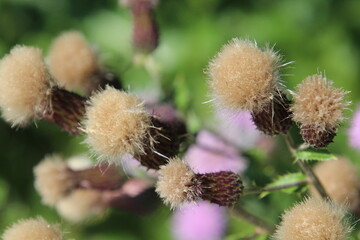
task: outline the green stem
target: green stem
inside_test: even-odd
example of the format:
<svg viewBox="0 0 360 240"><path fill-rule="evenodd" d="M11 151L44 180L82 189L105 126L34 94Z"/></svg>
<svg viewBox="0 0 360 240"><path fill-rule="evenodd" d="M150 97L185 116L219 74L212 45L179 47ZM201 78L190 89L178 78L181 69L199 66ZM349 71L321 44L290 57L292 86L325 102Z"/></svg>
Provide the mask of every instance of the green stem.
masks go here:
<svg viewBox="0 0 360 240"><path fill-rule="evenodd" d="M281 185L272 187L254 188L250 188L246 189L245 187L243 195L257 194L265 192L269 192L276 191L289 188L306 185L307 184L309 183L308 180L305 180L301 181L288 184Z"/></svg>
<svg viewBox="0 0 360 240"><path fill-rule="evenodd" d="M273 230L273 228L267 223L263 220L256 216L248 212L244 209L240 207L235 207L232 211L233 215L234 215L241 218L257 227L258 228L257 232L260 233L271 233Z"/></svg>
<svg viewBox="0 0 360 240"><path fill-rule="evenodd" d="M300 159L296 161L297 163L305 174L306 174L311 181L314 186L322 198L326 200L329 200L330 198L326 192L324 187L323 187L321 183L313 171L308 163ZM289 150L292 154L294 158L296 158L295 154L298 149L295 146L293 140L289 134L285 134L284 137Z"/></svg>

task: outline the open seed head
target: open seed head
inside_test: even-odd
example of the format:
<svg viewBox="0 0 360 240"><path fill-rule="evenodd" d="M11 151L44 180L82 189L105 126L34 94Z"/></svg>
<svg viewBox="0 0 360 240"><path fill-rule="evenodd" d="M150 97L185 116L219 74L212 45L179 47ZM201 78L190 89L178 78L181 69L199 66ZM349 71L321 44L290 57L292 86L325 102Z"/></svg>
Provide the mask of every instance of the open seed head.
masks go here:
<svg viewBox="0 0 360 240"><path fill-rule="evenodd" d="M76 184L76 179L69 168L64 160L60 157L55 155L46 157L38 165L34 167L35 183L35 188L40 195L43 203L50 206L54 206L60 199L66 196L69 192Z"/></svg>
<svg viewBox="0 0 360 240"><path fill-rule="evenodd" d="M328 80L322 76L317 74L318 75L313 75L306 78L297 87L297 91L294 96L294 103L290 110L293 112L293 120L304 126L311 126L321 131L337 128L340 121L344 120L343 111L349 103L344 100L346 93L344 90L334 87L332 81Z"/></svg>
<svg viewBox="0 0 360 240"><path fill-rule="evenodd" d="M100 65L97 57L94 51L80 32L76 31L70 31L62 34L54 40L49 53L49 66L52 74L59 84L69 90L74 91L86 91L93 84L90 76L100 69Z"/></svg>
<svg viewBox="0 0 360 240"><path fill-rule="evenodd" d="M56 204L56 208L60 216L69 221L75 223L81 222L90 219L90 218L102 215L106 209L106 205L102 197L101 191L92 189L75 189L71 194L66 197L62 199Z"/></svg>
<svg viewBox="0 0 360 240"><path fill-rule="evenodd" d="M169 205L173 208L180 206L185 203L193 201L198 198L198 193L196 192L196 188L194 188L193 181L195 174L185 162L178 158L170 159L169 163L160 167L159 173L159 177L156 186L156 191L163 200L165 204Z"/></svg>
<svg viewBox="0 0 360 240"><path fill-rule="evenodd" d="M257 47L256 43L246 40L235 38L223 47L210 63L207 71L210 78L209 84L212 90L212 94L219 105L233 111L248 110L254 112L262 110L265 105L269 103L276 92L279 79L279 71L281 59L279 55L269 48L262 50Z"/></svg>
<svg viewBox="0 0 360 240"><path fill-rule="evenodd" d="M344 209L332 203L326 202L328 201L313 198L309 198L297 204L283 215L280 225L278 226L274 237L278 240L311 240L309 239L318 240L346 240L351 229L348 222L345 219L345 213Z"/></svg>
<svg viewBox="0 0 360 240"><path fill-rule="evenodd" d="M65 240L62 233L57 225L49 225L43 218L39 217L37 218L32 218L24 220L21 220L13 225L5 231L2 237L3 240Z"/></svg>
<svg viewBox="0 0 360 240"><path fill-rule="evenodd" d="M84 130L87 135L86 142L94 153L99 156L99 160L104 160L111 161L118 157L121 157L127 154L135 155L144 153L144 144L148 144L147 139L151 139L149 133L152 126L150 116L145 109L142 102L134 96L125 92L117 90L111 87L107 87L104 91L98 93L91 97L89 105L86 109L86 114L84 124Z"/></svg>
<svg viewBox="0 0 360 240"><path fill-rule="evenodd" d="M50 76L44 62L41 50L34 47L21 46L17 45L0 62L0 106L4 119L14 126L21 125L26 125L33 117L40 116L45 110L47 106L47 97L50 86Z"/></svg>

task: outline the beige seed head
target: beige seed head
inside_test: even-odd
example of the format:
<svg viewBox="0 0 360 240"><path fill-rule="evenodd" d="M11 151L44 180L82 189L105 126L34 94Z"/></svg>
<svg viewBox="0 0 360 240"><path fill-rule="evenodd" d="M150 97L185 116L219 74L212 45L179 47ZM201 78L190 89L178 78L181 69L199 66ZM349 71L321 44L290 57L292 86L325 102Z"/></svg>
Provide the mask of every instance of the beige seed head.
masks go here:
<svg viewBox="0 0 360 240"><path fill-rule="evenodd" d="M62 86L71 91L86 91L93 83L89 77L94 73L100 69L100 65L93 49L89 45L83 35L77 31L70 31L62 34L54 40L49 53L49 64L51 72L54 77L60 84Z"/></svg>
<svg viewBox="0 0 360 240"><path fill-rule="evenodd" d="M348 223L345 219L345 211L340 207L325 201L313 198L309 198L304 201L295 205L292 209L286 211L279 226L277 228L275 235L275 239L280 240L344 240L348 239L347 236L351 229Z"/></svg>
<svg viewBox="0 0 360 240"><path fill-rule="evenodd" d="M214 97L221 106L233 111L244 110L255 112L262 110L264 106L270 102L277 89L277 84L279 80L279 71L281 58L272 49L268 48L262 50L257 47L256 43L246 40L235 38L225 45L210 63L208 69L208 74L210 78L209 84L212 90Z"/></svg>
<svg viewBox="0 0 360 240"><path fill-rule="evenodd" d="M318 163L314 169L314 171L317 176L332 200L340 204L347 206L350 210L354 210L358 207L360 207L360 180L357 174L356 167L352 164L345 158L342 158L338 160L328 161ZM311 186L310 190L310 194L315 197L320 198L315 188Z"/></svg>
<svg viewBox="0 0 360 240"><path fill-rule="evenodd" d="M75 177L69 169L65 161L61 157L57 156L48 156L38 164L38 165L34 167L35 183L35 187L42 199L43 203L50 206L54 206L59 200L67 195L71 189L75 186L76 182Z"/></svg>
<svg viewBox="0 0 360 240"><path fill-rule="evenodd" d="M133 95L115 89L108 86L105 90L91 97L90 105L86 110L86 118L84 122L84 129L87 134L86 142L90 147L94 153L98 155L100 160L105 160L112 161L114 158L123 156L127 154L135 155L144 153L144 141L149 138L149 131L152 126L150 116L146 111L141 101Z"/></svg>
<svg viewBox="0 0 360 240"><path fill-rule="evenodd" d="M328 80L320 75L313 75L304 79L297 87L297 91L294 96L294 103L290 110L293 112L293 120L305 126L313 126L322 131L337 128L340 121L344 120L343 113L344 108L350 103L343 100L347 93L341 89L333 87L333 82Z"/></svg>
<svg viewBox="0 0 360 240"><path fill-rule="evenodd" d="M15 46L8 55L5 56L0 62L0 105L4 119L9 122L14 126L19 125L26 125L32 118L42 114L45 110L47 106L47 95L50 84L50 77L40 49L32 47L22 46Z"/></svg>
<svg viewBox="0 0 360 240"><path fill-rule="evenodd" d="M192 187L195 174L185 162L178 158L170 159L169 163L160 167L159 173L159 177L156 186L156 191L163 200L165 204L169 205L173 208L180 206L185 203L191 201L195 200L197 194Z"/></svg>
<svg viewBox="0 0 360 240"><path fill-rule="evenodd" d="M59 214L65 219L71 222L77 223L100 215L106 210L106 206L102 198L101 191L89 189L76 189L69 195L65 198L61 199L56 205L56 208Z"/></svg>
<svg viewBox="0 0 360 240"><path fill-rule="evenodd" d="M65 240L62 233L57 225L49 225L43 218L39 217L37 218L32 218L20 221L16 223L6 230L2 236L3 240Z"/></svg>

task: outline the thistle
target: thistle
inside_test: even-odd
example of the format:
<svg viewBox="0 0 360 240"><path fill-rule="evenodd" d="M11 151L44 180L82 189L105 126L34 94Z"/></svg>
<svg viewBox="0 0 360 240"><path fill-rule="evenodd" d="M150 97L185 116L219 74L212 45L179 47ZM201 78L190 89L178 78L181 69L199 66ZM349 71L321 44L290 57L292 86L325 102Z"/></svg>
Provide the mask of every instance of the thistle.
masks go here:
<svg viewBox="0 0 360 240"><path fill-rule="evenodd" d="M169 158L174 156L178 153L179 144L178 137L173 130L172 126L161 121L152 116L148 113L139 99L132 95L109 87L104 91L92 96L86 111L86 118L83 124L87 137L86 142L94 153L98 155L100 160L105 160L110 162L114 162L119 158L126 156L128 154L133 155L144 166L153 169L159 169L160 166L166 164Z"/></svg>
<svg viewBox="0 0 360 240"><path fill-rule="evenodd" d="M159 35L158 26L155 17L154 9L157 4L157 1L151 0L126 0L128 1L123 1L123 5L130 7L133 17L134 21L133 28L133 37L132 35L133 46L136 51L144 53L149 53L153 51L158 46L159 42Z"/></svg>
<svg viewBox="0 0 360 240"><path fill-rule="evenodd" d="M324 200L320 200L312 198L308 198L302 202L297 204L291 209L285 212L283 216L280 225L278 226L274 237L278 240L290 240L288 239L297 240L322 239L331 240L346 240L349 232L351 228L345 218L346 213L343 209L336 205L328 202Z"/></svg>
<svg viewBox="0 0 360 240"><path fill-rule="evenodd" d="M339 204L343 205L349 209L353 211L357 210L360 206L360 180L357 174L356 167L348 160L344 158L340 158L339 160L334 160L322 162L318 163L314 168L314 172L317 176L328 194L332 200ZM312 185L310 189L310 194L315 197L319 198L318 192L317 192Z"/></svg>
<svg viewBox="0 0 360 240"><path fill-rule="evenodd" d="M215 203L221 206L229 206L234 205L241 195L243 188L242 182L240 176L232 172L227 171L223 171L211 173L199 174L194 173L192 169L184 162L180 159L174 158L169 161L169 163L161 167L159 171L159 178L156 187L156 191L168 206L169 205L173 208L180 206L185 203L195 201L201 199Z"/></svg>
<svg viewBox="0 0 360 240"><path fill-rule="evenodd" d="M294 103L291 108L293 115L293 120L300 124L300 132L305 142L316 148L325 147L332 142L341 121L344 120L343 110L350 104L343 99L347 93L341 89L333 87L333 82L319 75L313 75L304 79L302 83L297 86L297 91L294 96Z"/></svg>
<svg viewBox="0 0 360 240"><path fill-rule="evenodd" d="M81 222L90 218L102 215L108 207L103 196L103 192L99 190L91 189L76 189L67 196L58 201L56 205L56 209L60 216L68 221L76 223Z"/></svg>
<svg viewBox="0 0 360 240"><path fill-rule="evenodd" d="M234 112L238 112L242 110L247 110L252 113L253 119L259 130L269 135L274 135L286 132L291 126L292 122L289 116L289 101L279 88L280 84L280 76L279 72L281 59L279 55L269 48L262 50L254 43L248 40L243 40L235 38L222 48L221 50L209 64L208 73L211 79L209 83L216 101L220 106Z"/></svg>
<svg viewBox="0 0 360 240"><path fill-rule="evenodd" d="M15 126L24 126L34 119L43 119L54 123L58 125L64 130L72 134L80 134L79 125L85 110L85 98L60 88L53 81L44 62L42 54L40 49L32 47L20 46L15 46L8 55L5 56L0 62L0 107L5 120Z"/></svg>
<svg viewBox="0 0 360 240"><path fill-rule="evenodd" d="M33 218L21 220L14 224L5 231L2 237L3 240L65 240L63 234L57 225L52 225L46 222L43 218L39 217L37 218Z"/></svg>
<svg viewBox="0 0 360 240"><path fill-rule="evenodd" d="M119 80L115 75L102 69L102 67L94 50L87 42L84 36L79 31L71 31L63 33L54 40L50 49L49 56L49 66L51 73L60 86L71 91L78 91L86 93L88 95L95 91L105 87L107 85L120 89L121 87Z"/></svg>
<svg viewBox="0 0 360 240"><path fill-rule="evenodd" d="M104 190L115 189L121 186L122 182L122 177L120 173L120 169L115 166L105 166L99 165L80 170L73 170L68 165L61 157L55 155L46 157L34 168L35 182L35 187L42 199L43 203L50 206L54 206L57 202L68 195L77 188L83 188Z"/></svg>

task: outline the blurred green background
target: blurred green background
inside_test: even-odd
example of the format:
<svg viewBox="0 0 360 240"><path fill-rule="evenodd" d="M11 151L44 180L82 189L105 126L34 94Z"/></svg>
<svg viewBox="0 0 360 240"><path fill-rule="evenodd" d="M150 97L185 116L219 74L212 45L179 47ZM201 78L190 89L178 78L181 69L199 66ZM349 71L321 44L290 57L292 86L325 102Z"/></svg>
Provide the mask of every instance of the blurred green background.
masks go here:
<svg viewBox="0 0 360 240"><path fill-rule="evenodd" d="M235 37L254 39L261 46L268 44L280 53L286 61L295 61L284 72L283 82L292 90L306 76L321 72L334 81L335 85L351 92L348 99L353 102L346 114L350 119L360 98L360 0L278 0L273 1L259 0L240 1L236 0L160 0L156 12L160 30L160 45L152 55L164 90L174 94L169 94L188 121L191 131L195 132L204 126L211 125L211 106L203 103L209 99L205 71L208 62L224 43ZM42 122L38 122L24 129L13 129L0 119L0 233L8 225L18 219L32 216L41 215L51 222L61 222L69 237L76 239L98 240L170 239L169 220L171 213L167 207L161 207L151 216L138 216L120 211L112 211L106 219L81 225L71 225L60 219L54 210L41 205L39 197L33 187L32 167L48 153L61 153L64 157L88 151L81 137L72 137L50 124ZM155 84L149 71L142 66L133 64L133 51L131 45L132 17L128 10L122 7L114 0L63 0L59 1L39 0L0 0L0 56L4 55L16 44L32 45L42 48L46 54L53 38L63 31L70 30L80 30L100 50L102 63L122 77L125 86L133 91L144 92L153 90ZM269 161L266 157L259 157L258 162L250 163L251 171L247 172L248 176L256 179L257 183L266 183L274 173L284 173L297 168L288 161L289 154L283 149L284 143L280 141L278 151ZM254 212L266 216L270 221L277 222L279 214L293 203L299 196L289 196L282 193L277 193L265 198L260 204L257 200L247 206ZM330 148L332 152L347 156L360 168L359 153L348 146L346 131L349 123L344 123ZM229 234L247 231L248 225L233 219L230 223ZM266 158L265 170L255 167L263 165Z"/></svg>

